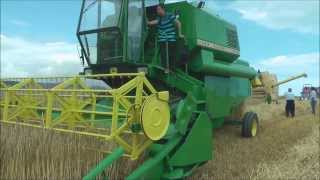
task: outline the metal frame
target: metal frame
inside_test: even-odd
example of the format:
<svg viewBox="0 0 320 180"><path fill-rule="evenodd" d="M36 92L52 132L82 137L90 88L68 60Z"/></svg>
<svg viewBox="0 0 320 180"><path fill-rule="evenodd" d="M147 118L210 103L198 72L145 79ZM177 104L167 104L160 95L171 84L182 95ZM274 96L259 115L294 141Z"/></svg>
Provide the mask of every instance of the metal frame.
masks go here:
<svg viewBox="0 0 320 180"><path fill-rule="evenodd" d="M120 28L120 32L122 37L122 60L123 62L132 60L128 58L128 8L129 0L122 0L122 5L120 15L119 14L118 26ZM89 56L85 50L86 46L81 40L81 36L85 36L89 34L103 32L108 31L108 30L113 28L117 28L117 27L113 27L101 28L93 29L89 30L81 31L81 24L83 17L83 11L85 4L85 0L83 0L77 30L77 37L79 42L85 58L89 67L92 67L97 64L92 64ZM141 32L142 36L140 40L140 60L136 61L132 61L132 64L139 64L144 63L144 41L146 34L145 32ZM145 16L145 2L146 1L142 0L143 10L143 16ZM145 29L146 24L144 21L142 24L142 29ZM99 62L97 59L97 63L99 63Z"/></svg>
<svg viewBox="0 0 320 180"><path fill-rule="evenodd" d="M124 54L127 50L126 45L127 39L126 41L127 35L126 36L127 29L126 31L127 26L126 23L122 23L125 22L127 22L127 10L128 0L122 0L122 5L121 10L118 21L118 27L112 27L102 28L98 27L97 29L93 29L89 30L81 31L81 24L83 17L83 12L86 0L83 0L82 3L80 15L78 23L77 32L77 37L80 44L81 48L83 52L88 65L91 66L93 65L90 60L90 58L88 54L86 53L84 44L83 44L80 36L83 35L91 34L95 33L104 32L110 29L116 28L120 27L120 33L124 36L123 40L123 60L127 59L126 58L126 54ZM120 18L124 17L125 19L123 20ZM97 0L100 2L101 2L101 0Z"/></svg>
<svg viewBox="0 0 320 180"><path fill-rule="evenodd" d="M137 130L132 128L134 126L140 126L140 115L142 106L145 99L151 95L158 93L147 79L144 73L124 73L122 74L107 74L67 77L61 77L21 78L9 78L1 80L1 112L2 114L0 122L3 123L15 124L40 128L101 138L107 141L113 141L124 149L127 155L132 159L137 159L142 152L153 142L146 137L141 128ZM130 79L119 88L99 90L90 88L85 79L92 79L124 78ZM65 80L52 88L44 88L44 84L38 83L55 79ZM110 106L99 104L99 100L103 99L111 102ZM17 81L17 84L10 86L5 82L12 82ZM104 124L105 127L98 126L97 123ZM96 118L102 115L103 119Z"/></svg>

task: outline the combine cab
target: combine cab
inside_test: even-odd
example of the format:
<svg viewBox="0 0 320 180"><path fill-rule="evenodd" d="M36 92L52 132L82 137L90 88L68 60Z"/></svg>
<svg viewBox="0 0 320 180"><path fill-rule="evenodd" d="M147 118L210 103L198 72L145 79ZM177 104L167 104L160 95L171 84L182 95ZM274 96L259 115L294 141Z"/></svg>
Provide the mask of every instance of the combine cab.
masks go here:
<svg viewBox="0 0 320 180"><path fill-rule="evenodd" d="M146 21L156 17L156 1L130 0L83 0L77 34L81 48L83 61L88 65L82 75L71 77L51 77L16 79L2 79L1 86L1 110L2 114L1 123L17 124L97 137L111 144L110 155L88 174L84 179L93 179L112 163L122 156L128 156L133 160L138 159L143 152L148 151L147 156L143 164L132 172L128 172L128 179L179 179L189 176L194 170L213 158L212 129L221 127L228 121L235 121L242 126L242 136L247 137L256 136L258 128L258 116L253 112L248 112L241 116L230 117L246 99L251 96L251 81L256 77L257 73L247 62L239 59L240 51L236 27L228 22L201 9L202 6L195 6L185 1L165 4L167 11L175 14L182 24L182 31L186 38L177 40L176 67L166 74L160 62L159 46L157 40L157 29L148 27ZM92 85L92 81L102 80L107 85L101 89Z"/></svg>

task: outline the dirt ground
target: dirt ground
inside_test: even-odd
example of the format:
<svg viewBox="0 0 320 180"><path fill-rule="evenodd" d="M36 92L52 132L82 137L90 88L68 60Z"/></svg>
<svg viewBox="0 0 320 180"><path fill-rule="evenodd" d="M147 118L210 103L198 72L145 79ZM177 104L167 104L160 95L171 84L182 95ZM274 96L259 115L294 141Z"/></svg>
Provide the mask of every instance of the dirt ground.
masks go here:
<svg viewBox="0 0 320 180"><path fill-rule="evenodd" d="M279 104L275 104L269 105L265 104L253 105L248 105L246 110L251 110L258 113L260 122L259 134L253 138L243 138L240 136L241 128L234 126L226 126L220 129L214 130L214 149L213 154L214 158L206 164L198 169L189 179L273 179L320 179L319 127L320 122L318 113L316 116L311 115L308 102L302 102L298 101L296 104L296 117L292 119L284 117L284 103L282 100ZM48 132L42 130L22 127L15 127L1 126L0 147L0 179L39 179L80 179L92 167L100 160L105 157L105 154L88 148L101 145L93 140L77 136ZM115 163L107 173L112 179L120 179L137 166L137 162L131 162L127 160L122 160L119 162Z"/></svg>

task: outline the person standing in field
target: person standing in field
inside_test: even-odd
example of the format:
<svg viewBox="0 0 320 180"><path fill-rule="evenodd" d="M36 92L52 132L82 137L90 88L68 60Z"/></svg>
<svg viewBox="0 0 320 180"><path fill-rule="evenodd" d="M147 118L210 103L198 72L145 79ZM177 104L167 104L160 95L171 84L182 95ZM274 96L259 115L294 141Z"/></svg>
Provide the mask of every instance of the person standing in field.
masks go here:
<svg viewBox="0 0 320 180"><path fill-rule="evenodd" d="M315 88L313 87L311 89L310 96L310 100L312 112L312 114L316 115L315 114L317 102L317 93Z"/></svg>
<svg viewBox="0 0 320 180"><path fill-rule="evenodd" d="M292 92L292 90L293 89L289 88L285 95L286 99L286 105L285 107L286 115L288 118L290 114L292 118L295 116L295 96Z"/></svg>
<svg viewBox="0 0 320 180"><path fill-rule="evenodd" d="M266 97L266 100L267 104L271 104L272 102L272 98L270 93L268 93Z"/></svg>

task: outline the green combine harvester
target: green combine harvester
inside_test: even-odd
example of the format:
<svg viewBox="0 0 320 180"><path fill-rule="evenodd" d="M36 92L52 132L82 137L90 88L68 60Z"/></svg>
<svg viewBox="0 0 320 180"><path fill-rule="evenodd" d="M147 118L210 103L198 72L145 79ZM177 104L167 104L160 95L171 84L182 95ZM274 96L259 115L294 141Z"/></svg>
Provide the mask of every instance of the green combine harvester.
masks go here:
<svg viewBox="0 0 320 180"><path fill-rule="evenodd" d="M95 1L85 0L82 8L78 34L84 57L89 66L85 71L94 74L99 74L108 72L129 73L145 72L148 79L156 89L169 91L170 96L168 104L170 108L170 122L167 126L167 119L158 119L159 123L163 123L164 129L157 129L157 136L165 134L162 138L154 142L149 149L149 159L130 175L128 179L176 179L187 177L194 170L213 158L212 129L221 127L225 121L241 104L245 99L251 95L251 81L256 75L256 71L245 61L239 59L240 52L236 26L199 8L184 1L170 4L166 4L166 10L177 15L182 24L182 31L185 36L185 41L178 40L177 54L181 56L184 47L182 43L187 45L188 55L187 60L177 57L177 68L166 74L160 62L159 47L157 40L157 28L151 28L146 25L146 20L156 19L156 6L151 3L136 0L112 1ZM255 136L258 122L257 115L249 111L243 116L242 135L246 137ZM157 118L158 115L167 113L165 109L160 109L158 113L150 114L149 118ZM104 8L113 10L109 17L105 17ZM88 20L94 26L89 28L85 26ZM118 81L113 82L106 80L106 83L114 87L113 83L118 83ZM89 19L90 14L98 15ZM108 19L115 20L108 23Z"/></svg>
<svg viewBox="0 0 320 180"><path fill-rule="evenodd" d="M156 18L157 1L141 0L83 0L77 34L81 47L82 60L88 65L81 74L73 77L8 78L1 81L2 99L2 123L18 124L96 137L114 144L111 148L110 154L88 173L83 179L95 179L113 163L122 156L127 156L134 160L141 158L144 152L144 161L134 172L128 172L128 179L182 179L189 176L197 169L213 158L213 131L227 123L242 125L242 132L238 132L244 137L256 136L258 128L258 116L253 112L239 113L241 105L251 94L252 80L256 79L257 73L246 61L239 59L240 51L236 26L202 9L203 2L197 4L184 1L164 4L167 12L174 13L181 23L184 39L177 39L177 46L175 67L167 73L162 65L156 27L148 27L147 21ZM109 87L102 89L92 88L88 81L103 80ZM62 83L54 84L47 83L44 85L43 80L63 79Z"/></svg>

